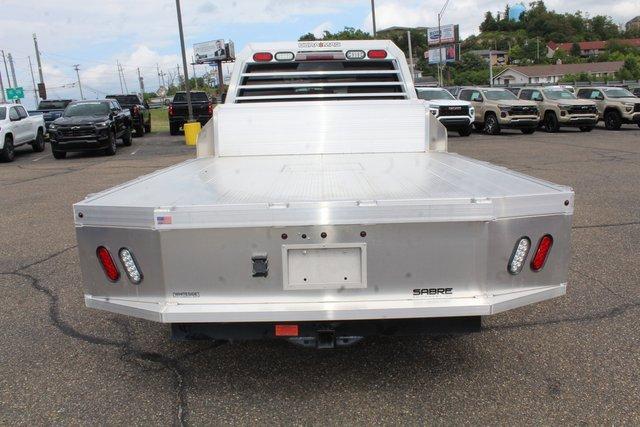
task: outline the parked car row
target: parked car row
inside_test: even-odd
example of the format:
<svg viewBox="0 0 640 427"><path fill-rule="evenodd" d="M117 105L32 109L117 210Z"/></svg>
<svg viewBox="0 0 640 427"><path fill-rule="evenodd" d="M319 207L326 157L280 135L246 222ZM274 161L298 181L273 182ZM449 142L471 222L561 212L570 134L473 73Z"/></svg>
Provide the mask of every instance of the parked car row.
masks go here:
<svg viewBox="0 0 640 427"><path fill-rule="evenodd" d="M65 158L68 152L100 151L107 155L114 155L117 150L117 139L121 139L124 146L132 145L132 135L134 128L138 133L142 127L141 136L151 124L140 108L137 119L133 118L130 110L122 107L116 99L95 100L70 101L56 119L48 122L44 118L47 113L36 111L31 114L25 110L24 106L17 104L0 104L0 161L9 162L15 158L15 147L30 144L35 152L45 151L45 135L48 134L54 158L59 159Z"/></svg>
<svg viewBox="0 0 640 427"><path fill-rule="evenodd" d="M603 121L606 129L617 130L624 124L637 124L640 128L640 99L627 89L618 87L581 87L575 93L563 86L541 86L520 88L464 87L457 89L457 99L447 89L431 87L416 87L418 97L427 101L431 106L430 110L447 129L456 131L462 136L468 136L471 132L471 125L477 130L493 135L500 133L502 129L518 129L525 134L531 134L541 127L548 132L557 132L562 127L576 127L585 133L593 130L599 121Z"/></svg>

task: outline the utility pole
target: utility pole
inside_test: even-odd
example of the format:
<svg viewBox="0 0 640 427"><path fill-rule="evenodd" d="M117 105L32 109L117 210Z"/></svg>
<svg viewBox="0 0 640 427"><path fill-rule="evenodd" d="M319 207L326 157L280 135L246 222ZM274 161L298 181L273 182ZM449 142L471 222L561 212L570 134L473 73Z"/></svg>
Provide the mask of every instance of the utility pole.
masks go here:
<svg viewBox="0 0 640 427"><path fill-rule="evenodd" d="M164 72L161 72L160 67L159 69L159 64L157 64L157 71L159 87L163 87L165 86L164 81Z"/></svg>
<svg viewBox="0 0 640 427"><path fill-rule="evenodd" d="M38 91L36 84L31 61L30 56L28 56L28 59L29 65L32 81L33 86L35 103L35 107L37 108L39 102Z"/></svg>
<svg viewBox="0 0 640 427"><path fill-rule="evenodd" d="M144 85L143 78L140 73L140 69L138 66L137 70L139 83L141 93L144 97Z"/></svg>
<svg viewBox="0 0 640 427"><path fill-rule="evenodd" d="M77 76L77 82L79 87L81 99L83 100L85 99L83 93L82 87L79 74L79 64L76 64L73 66L76 72Z"/></svg>
<svg viewBox="0 0 640 427"><path fill-rule="evenodd" d="M13 82L13 87L18 87L13 60L11 53L9 53L7 54L9 65L11 70Z"/></svg>
<svg viewBox="0 0 640 427"><path fill-rule="evenodd" d="M118 60L117 63L117 69L119 80L120 87L121 91L121 94L124 94L124 90L122 82L122 78L120 70L120 64Z"/></svg>
<svg viewBox="0 0 640 427"><path fill-rule="evenodd" d="M439 60L438 65L438 69L439 85L443 87L443 73L442 48L441 44L442 42L441 23L441 19L447 6L448 6L449 0L447 0L440 11L437 16L438 20L438 51L439 55L438 56Z"/></svg>
<svg viewBox="0 0 640 427"><path fill-rule="evenodd" d="M122 64L119 64L120 70L122 77L122 81L124 85L125 92L123 93L129 93L125 77L124 72L124 70Z"/></svg>
<svg viewBox="0 0 640 427"><path fill-rule="evenodd" d="M189 122L193 122L193 109L191 101L191 97L188 78L187 62L186 57L186 52L184 40L181 11L180 4L180 0L176 0L177 17L179 30L179 34L181 47L181 53L182 57L185 87L186 97L188 108Z"/></svg>
<svg viewBox="0 0 640 427"><path fill-rule="evenodd" d="M493 79L492 59L492 52L493 51L489 50L489 77L490 83L489 81L490 87L493 87L494 84Z"/></svg>
<svg viewBox="0 0 640 427"><path fill-rule="evenodd" d="M34 46L35 50L37 64L38 68L40 83L44 84L44 83L41 60L38 45L37 38L35 33L33 33Z"/></svg>
<svg viewBox="0 0 640 427"><path fill-rule="evenodd" d="M2 51L1 51L4 63L5 71L5 76L6 74L8 88L12 88L11 84L9 72L7 64L7 60L3 49Z"/></svg>
<svg viewBox="0 0 640 427"><path fill-rule="evenodd" d="M0 71L0 90L2 93L2 103L6 103L6 99L5 90L2 78L2 75Z"/></svg>
<svg viewBox="0 0 640 427"><path fill-rule="evenodd" d="M375 7L375 0L371 0L372 17L373 31L373 38L376 38L376 26Z"/></svg>
<svg viewBox="0 0 640 427"><path fill-rule="evenodd" d="M407 32L408 45L409 57L409 66L410 64L412 78L415 79L415 72L413 60L412 49L411 34L409 30Z"/></svg>

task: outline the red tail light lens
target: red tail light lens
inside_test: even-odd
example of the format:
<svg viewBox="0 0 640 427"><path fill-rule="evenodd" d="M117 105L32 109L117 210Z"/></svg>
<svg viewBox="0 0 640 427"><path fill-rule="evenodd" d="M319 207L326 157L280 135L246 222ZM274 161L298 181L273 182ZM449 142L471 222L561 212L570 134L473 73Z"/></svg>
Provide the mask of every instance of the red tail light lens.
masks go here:
<svg viewBox="0 0 640 427"><path fill-rule="evenodd" d="M170 115L171 117L174 113L174 110L172 105L169 105L168 110L169 117Z"/></svg>
<svg viewBox="0 0 640 427"><path fill-rule="evenodd" d="M120 276L119 270L114 262L112 257L108 249L103 246L99 246L96 252L98 259L107 277L110 281L115 282L119 280Z"/></svg>
<svg viewBox="0 0 640 427"><path fill-rule="evenodd" d="M272 60L273 59L273 55L271 53L267 52L258 52L253 55L253 60L257 62L267 62Z"/></svg>
<svg viewBox="0 0 640 427"><path fill-rule="evenodd" d="M213 106L211 102L208 105L208 114L212 114L213 110Z"/></svg>
<svg viewBox="0 0 640 427"><path fill-rule="evenodd" d="M133 112L135 115L139 114L140 108L139 110L139 105L138 107L137 105L133 107Z"/></svg>
<svg viewBox="0 0 640 427"><path fill-rule="evenodd" d="M546 262L551 248L553 244L553 239L551 235L546 235L541 238L538 244L535 254L533 258L530 266L533 271L540 271L544 266Z"/></svg>
<svg viewBox="0 0 640 427"><path fill-rule="evenodd" d="M385 59L387 56L387 52L384 50L369 50L367 54L368 58L373 59Z"/></svg>

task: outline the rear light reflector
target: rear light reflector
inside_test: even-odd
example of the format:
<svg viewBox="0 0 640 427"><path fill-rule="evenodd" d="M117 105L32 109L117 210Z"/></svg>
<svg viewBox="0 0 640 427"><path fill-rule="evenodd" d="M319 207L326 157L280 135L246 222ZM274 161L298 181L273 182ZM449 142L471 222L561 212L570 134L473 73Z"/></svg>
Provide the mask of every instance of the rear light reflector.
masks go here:
<svg viewBox="0 0 640 427"><path fill-rule="evenodd" d="M277 52L275 55L275 56L276 61L291 61L294 59L294 55L293 52Z"/></svg>
<svg viewBox="0 0 640 427"><path fill-rule="evenodd" d="M118 269L112 258L110 253L107 248L103 246L99 246L96 251L97 256L105 274L109 280L113 282L117 282L120 278L120 274Z"/></svg>
<svg viewBox="0 0 640 427"><path fill-rule="evenodd" d="M540 271L544 266L548 257L548 255L553 244L553 240L552 236L547 234L542 237L539 243L534 256L531 262L530 268L534 271Z"/></svg>
<svg viewBox="0 0 640 427"><path fill-rule="evenodd" d="M168 110L168 115L171 116L174 114L174 110L172 105L169 105Z"/></svg>
<svg viewBox="0 0 640 427"><path fill-rule="evenodd" d="M273 55L271 53L267 52L258 52L253 55L253 60L257 62L267 62L272 60L273 59Z"/></svg>
<svg viewBox="0 0 640 427"><path fill-rule="evenodd" d="M346 52L346 58L350 60L354 60L363 59L366 57L366 53L364 51L360 50L350 50Z"/></svg>
<svg viewBox="0 0 640 427"><path fill-rule="evenodd" d="M387 56L387 52L384 50L369 50L367 54L368 58L373 59L385 59Z"/></svg>
<svg viewBox="0 0 640 427"><path fill-rule="evenodd" d="M210 116L213 112L213 106L211 102L209 102L208 107L208 113Z"/></svg>
<svg viewBox="0 0 640 427"><path fill-rule="evenodd" d="M298 336L299 332L298 325L294 324L275 324L275 336L280 337L294 337Z"/></svg>
<svg viewBox="0 0 640 427"><path fill-rule="evenodd" d="M530 238L524 236L519 239L516 243L509 261L508 268L509 273L516 275L520 273L523 267L531 246Z"/></svg>
<svg viewBox="0 0 640 427"><path fill-rule="evenodd" d="M133 111L134 115L138 115L140 110L139 106L137 105L136 104L133 108Z"/></svg>
<svg viewBox="0 0 640 427"><path fill-rule="evenodd" d="M129 249L125 248L121 248L119 252L119 257L122 264L129 279L133 284L139 284L142 280L143 276L132 253Z"/></svg>

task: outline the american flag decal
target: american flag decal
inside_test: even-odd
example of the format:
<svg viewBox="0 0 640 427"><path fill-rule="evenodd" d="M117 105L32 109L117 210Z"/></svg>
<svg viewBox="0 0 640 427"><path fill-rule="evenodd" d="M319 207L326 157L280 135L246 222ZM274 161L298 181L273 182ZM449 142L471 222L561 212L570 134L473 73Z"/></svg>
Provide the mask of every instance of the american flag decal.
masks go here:
<svg viewBox="0 0 640 427"><path fill-rule="evenodd" d="M158 216L156 219L157 224L160 225L167 225L172 224L172 216L168 215L170 216Z"/></svg>

